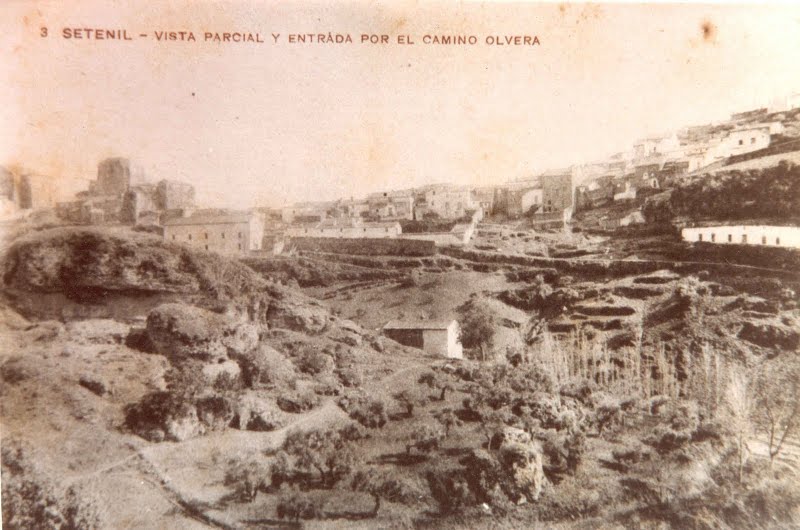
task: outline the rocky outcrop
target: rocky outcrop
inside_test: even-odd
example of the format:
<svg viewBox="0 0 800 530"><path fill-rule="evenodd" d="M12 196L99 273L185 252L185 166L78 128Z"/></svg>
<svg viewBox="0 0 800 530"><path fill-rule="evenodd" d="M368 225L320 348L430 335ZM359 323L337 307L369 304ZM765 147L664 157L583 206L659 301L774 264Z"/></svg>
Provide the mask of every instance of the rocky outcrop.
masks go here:
<svg viewBox="0 0 800 530"><path fill-rule="evenodd" d="M291 292L285 291L276 291L277 296L271 301L266 314L266 319L270 327L283 328L313 334L319 334L328 328L330 315L327 309L317 302L300 296L293 296Z"/></svg>
<svg viewBox="0 0 800 530"><path fill-rule="evenodd" d="M231 297L245 293L254 293L262 289L267 282L246 266L211 253L203 253L168 243L155 236L139 233L117 233L88 228L56 228L31 234L17 240L9 249L3 272L3 280L6 287L29 292L60 292L74 299L93 300L101 293L118 292L130 294L141 293L179 293Z"/></svg>
<svg viewBox="0 0 800 530"><path fill-rule="evenodd" d="M159 306L148 314L146 331L148 339L156 351L175 361L190 358L206 362L224 362L232 355L241 355L255 348L258 342L258 332L255 326L232 317L215 313L201 308L177 303Z"/></svg>

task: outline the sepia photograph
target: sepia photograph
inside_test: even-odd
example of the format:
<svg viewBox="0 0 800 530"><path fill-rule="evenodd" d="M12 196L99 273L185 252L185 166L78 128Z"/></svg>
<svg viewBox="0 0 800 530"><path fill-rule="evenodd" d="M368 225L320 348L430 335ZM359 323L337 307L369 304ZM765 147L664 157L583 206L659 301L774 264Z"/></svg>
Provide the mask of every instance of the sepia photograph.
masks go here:
<svg viewBox="0 0 800 530"><path fill-rule="evenodd" d="M800 528L800 4L362 0L5 0L0 6L0 502L4 529L110 529L719 530Z"/></svg>

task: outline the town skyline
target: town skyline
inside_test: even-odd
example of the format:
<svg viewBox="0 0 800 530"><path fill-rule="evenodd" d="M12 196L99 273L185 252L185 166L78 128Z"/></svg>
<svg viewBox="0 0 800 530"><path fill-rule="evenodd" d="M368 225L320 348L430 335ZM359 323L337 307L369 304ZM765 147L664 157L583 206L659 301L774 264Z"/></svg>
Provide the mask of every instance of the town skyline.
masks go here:
<svg viewBox="0 0 800 530"><path fill-rule="evenodd" d="M403 31L409 34L500 31L507 33L533 29L544 38L541 47L500 51L457 47L397 48L316 46L312 48L204 49L186 54L179 49L132 43L138 55L110 47L99 49L75 43L49 73L64 88L56 92L38 89L40 72L22 67L51 53L39 36L11 32L3 38L3 47L21 47L17 60L1 68L16 82L3 89L2 100L16 102L4 108L2 160L37 172L86 181L94 178L96 161L121 155L139 163L150 178L188 180L198 189L198 203L228 207L279 206L293 202L367 195L371 192L442 182L474 186L497 184L553 168L594 161L630 147L637 138L727 118L731 113L768 105L775 96L793 94L800 86L800 74L782 50L800 48L800 33L786 29L798 25L797 8L782 7L766 12L740 7L685 8L681 6L569 6L563 13L556 5L504 7L488 18L478 5L433 9L428 23L398 8L378 7L370 13L359 9L354 22L345 24L344 17L354 14L342 6L319 14L345 28L361 26L389 31L392 20L404 20ZM138 22L133 4L98 10L94 2L82 2L71 16L54 7L30 18L32 27L59 18L73 19L91 11L95 24L132 25ZM274 6L258 25L266 28L303 22L290 6ZM157 25L169 28L191 18L179 2ZM247 10L231 9L231 23L244 23ZM620 43L613 35L633 23L637 27ZM75 135L53 135L53 128L74 128ZM109 71L103 91L91 83ZM206 69L223 72L217 80L203 75Z"/></svg>

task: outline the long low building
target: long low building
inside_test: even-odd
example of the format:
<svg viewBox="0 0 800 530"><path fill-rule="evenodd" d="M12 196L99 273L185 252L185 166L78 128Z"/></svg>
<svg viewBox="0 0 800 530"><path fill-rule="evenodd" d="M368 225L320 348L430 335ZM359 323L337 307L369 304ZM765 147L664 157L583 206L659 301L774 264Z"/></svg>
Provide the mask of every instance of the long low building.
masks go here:
<svg viewBox="0 0 800 530"><path fill-rule="evenodd" d="M329 238L397 238L402 232L402 228L399 222L363 222L356 220L345 220L329 219L319 223L289 227L286 231L286 237Z"/></svg>
<svg viewBox="0 0 800 530"><path fill-rule="evenodd" d="M718 225L715 226L691 227L683 228L681 233L683 241L695 243L706 243L772 246L791 248L800 248L800 227L792 226L744 225Z"/></svg>

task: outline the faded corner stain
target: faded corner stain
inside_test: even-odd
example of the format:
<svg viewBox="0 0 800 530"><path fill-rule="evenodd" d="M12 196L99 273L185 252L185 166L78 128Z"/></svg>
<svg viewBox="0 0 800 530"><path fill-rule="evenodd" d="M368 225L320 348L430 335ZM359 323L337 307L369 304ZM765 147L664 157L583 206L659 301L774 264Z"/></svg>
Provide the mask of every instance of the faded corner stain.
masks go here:
<svg viewBox="0 0 800 530"><path fill-rule="evenodd" d="M717 30L717 26L707 19L702 22L700 27L701 31L702 37L703 42L710 43L716 41Z"/></svg>

